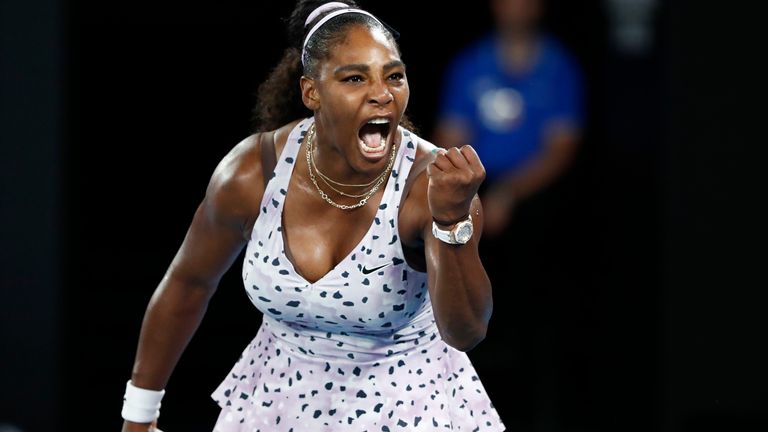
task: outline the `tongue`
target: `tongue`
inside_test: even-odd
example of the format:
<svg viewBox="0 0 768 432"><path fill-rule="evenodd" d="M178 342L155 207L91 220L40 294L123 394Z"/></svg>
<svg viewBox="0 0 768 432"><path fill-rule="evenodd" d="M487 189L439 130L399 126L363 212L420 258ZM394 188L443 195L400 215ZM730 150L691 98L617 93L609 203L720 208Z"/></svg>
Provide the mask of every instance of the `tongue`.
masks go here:
<svg viewBox="0 0 768 432"><path fill-rule="evenodd" d="M381 133L377 132L371 132L369 133L365 133L361 134L362 139L366 146L373 148L377 148L381 145L382 137Z"/></svg>

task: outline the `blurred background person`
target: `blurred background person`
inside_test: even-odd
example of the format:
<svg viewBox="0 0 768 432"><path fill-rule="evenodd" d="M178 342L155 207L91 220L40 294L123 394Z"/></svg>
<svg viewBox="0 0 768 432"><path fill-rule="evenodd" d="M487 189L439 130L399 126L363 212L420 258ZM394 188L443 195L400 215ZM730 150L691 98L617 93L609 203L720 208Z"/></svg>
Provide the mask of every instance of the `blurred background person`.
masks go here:
<svg viewBox="0 0 768 432"><path fill-rule="evenodd" d="M473 143L486 166L488 176L484 190L484 208L488 221L485 227L486 238L500 236L507 226L517 203L543 190L564 172L573 158L581 135L583 116L583 94L581 74L573 58L557 40L539 27L544 5L544 0L491 0L490 4L495 22L495 30L459 54L449 69L442 93L441 112L436 131L437 142L447 147Z"/></svg>
<svg viewBox="0 0 768 432"><path fill-rule="evenodd" d="M480 192L486 220L480 251L494 287L494 302L512 312L494 318L497 328L489 333L486 345L474 353L482 374L493 377L489 393L498 393L497 398L506 402L499 410L510 428L520 429L549 430L560 416L558 412L569 362L569 316L580 313L578 308L566 305L578 292L573 283L562 280L571 259L565 243L569 243L571 224L565 221L569 213L563 206L562 194L552 192L574 160L582 136L584 113L582 72L574 57L563 44L541 26L545 8L545 0L489 0L494 29L458 53L449 66L444 80L434 142L447 147L471 144L477 151L487 170L487 177Z"/></svg>

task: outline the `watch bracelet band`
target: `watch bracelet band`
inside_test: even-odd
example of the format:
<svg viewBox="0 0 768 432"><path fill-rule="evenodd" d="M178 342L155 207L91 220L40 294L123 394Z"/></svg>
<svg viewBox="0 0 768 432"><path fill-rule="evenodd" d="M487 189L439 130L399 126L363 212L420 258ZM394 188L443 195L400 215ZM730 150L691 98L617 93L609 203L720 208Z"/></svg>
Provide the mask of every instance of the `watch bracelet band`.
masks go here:
<svg viewBox="0 0 768 432"><path fill-rule="evenodd" d="M432 229L432 233L435 238L445 243L450 244L454 244L456 243L453 238L451 231L444 230L440 229L433 220Z"/></svg>
<svg viewBox="0 0 768 432"><path fill-rule="evenodd" d="M452 228L448 230L442 229L439 227L437 222L433 220L432 227L432 232L433 236L444 243L458 245L466 243L464 242L458 241L455 235L455 231L458 227L458 225L468 221L471 225L472 221L471 214L468 214L464 219L454 223Z"/></svg>

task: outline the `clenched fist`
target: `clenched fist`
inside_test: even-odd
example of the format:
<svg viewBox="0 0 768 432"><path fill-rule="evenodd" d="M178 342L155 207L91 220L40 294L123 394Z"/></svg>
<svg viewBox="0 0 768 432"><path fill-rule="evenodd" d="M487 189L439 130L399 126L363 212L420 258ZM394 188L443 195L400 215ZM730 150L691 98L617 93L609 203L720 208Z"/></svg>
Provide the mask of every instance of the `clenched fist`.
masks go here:
<svg viewBox="0 0 768 432"><path fill-rule="evenodd" d="M469 145L465 145L460 148L454 147L447 150L438 148L432 151L437 153L434 161L427 166L428 184L428 202L430 211L434 219L439 223L449 225L464 219L469 214L471 202L485 177L485 170L475 150Z"/></svg>

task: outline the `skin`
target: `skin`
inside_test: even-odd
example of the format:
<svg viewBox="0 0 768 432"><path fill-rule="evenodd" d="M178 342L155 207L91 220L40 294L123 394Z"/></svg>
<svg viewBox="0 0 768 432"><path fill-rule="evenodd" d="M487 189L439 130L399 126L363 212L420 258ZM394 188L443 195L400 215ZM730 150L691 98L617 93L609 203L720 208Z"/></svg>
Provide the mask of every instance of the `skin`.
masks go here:
<svg viewBox="0 0 768 432"><path fill-rule="evenodd" d="M245 246L257 216L264 188L262 177L260 148L253 135L237 145L217 167L182 245L151 300L144 319L132 379L136 386L148 389L164 388L178 360L201 320L220 279ZM399 217L401 240L405 249L411 252L410 265L428 271L429 289L439 330L445 342L460 350L469 350L484 338L492 309L491 286L478 254L478 234L465 245L447 245L431 235L432 217L445 221L460 220L471 211L477 233L482 229L483 215L476 193L486 173L473 149L467 146L435 154L422 148L418 151L414 167L426 161L429 165L415 180L401 208ZM374 160L364 157L360 150L358 132L361 124L371 117L388 116L397 125L408 103L409 90L405 70L396 48L378 31L355 25L348 32L346 38L321 65L315 76L301 78L303 102L315 113L317 132L315 158L320 169L328 176L344 183L364 183L376 177L386 168L387 156ZM339 210L321 199L309 176L305 157L299 157L291 177L283 214L287 251L295 268L309 282L317 281L346 256L368 230L383 194L384 186L371 199L369 204L353 211ZM293 122L275 131L276 152L281 151L291 130L298 122ZM149 425L124 422L123 431L148 431ZM393 127L388 139L386 153L401 142ZM357 201L334 196L337 202L353 203ZM304 145L298 153L304 155Z"/></svg>
<svg viewBox="0 0 768 432"><path fill-rule="evenodd" d="M543 0L492 0L490 3L496 26L502 33L516 33L525 34L534 32L543 12Z"/></svg>
<svg viewBox="0 0 768 432"><path fill-rule="evenodd" d="M482 198L485 211L485 223L483 232L486 236L493 237L500 235L509 226L516 204L544 189L564 173L575 157L580 139L580 132L572 127L554 122L547 126L542 149L517 170L505 174L491 184ZM499 56L508 71L512 74L524 74L535 64L538 54L538 24L543 12L543 0L492 0L491 5L500 42ZM472 141L472 137L466 125L459 119L451 118L440 121L435 133L435 140L447 148L458 147Z"/></svg>

